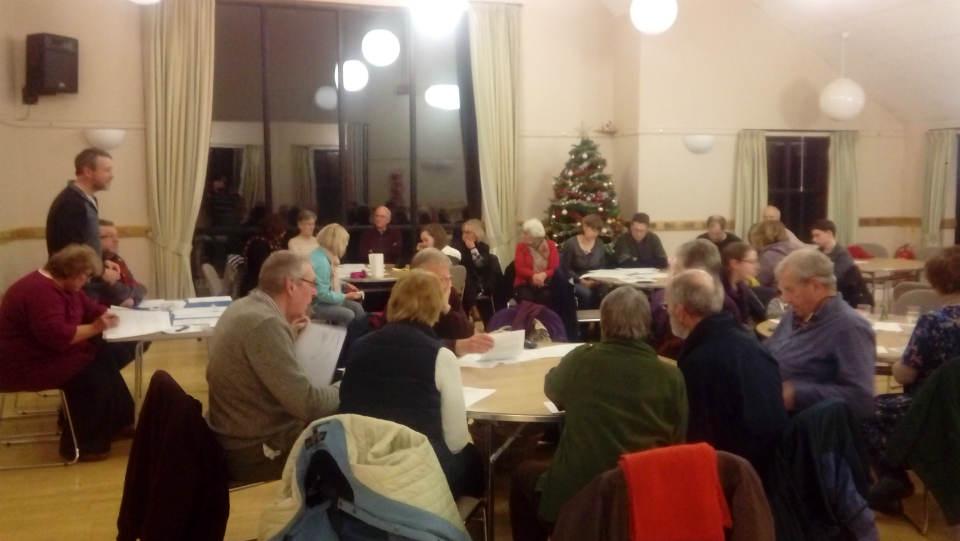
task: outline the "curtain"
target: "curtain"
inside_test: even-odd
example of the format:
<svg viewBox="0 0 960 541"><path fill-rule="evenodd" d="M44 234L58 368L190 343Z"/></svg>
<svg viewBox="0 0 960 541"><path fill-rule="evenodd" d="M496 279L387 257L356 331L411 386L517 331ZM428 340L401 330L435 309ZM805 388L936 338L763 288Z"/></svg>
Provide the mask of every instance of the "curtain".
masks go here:
<svg viewBox="0 0 960 541"><path fill-rule="evenodd" d="M479 2L471 2L468 14L474 97L476 110L481 182L483 201L483 213L489 245L504 267L513 261L517 226L517 120L516 109L518 89L520 6Z"/></svg>
<svg viewBox="0 0 960 541"><path fill-rule="evenodd" d="M240 175L239 193L243 198L248 212L256 205L265 203L265 179L263 155L263 147L258 145L247 145L243 147Z"/></svg>
<svg viewBox="0 0 960 541"><path fill-rule="evenodd" d="M349 181L345 185L348 203L356 203L360 205L365 205L369 203L368 156L368 137L369 129L367 123L347 123L346 128L346 135L345 150L347 154L346 162L349 174L343 176Z"/></svg>
<svg viewBox="0 0 960 541"><path fill-rule="evenodd" d="M922 215L922 238L923 246L941 246L941 234L940 227L944 212L945 191L948 184L956 181L957 167L957 138L958 130L945 129L928 131L926 137L926 164L924 176L924 185Z"/></svg>
<svg viewBox="0 0 960 541"><path fill-rule="evenodd" d="M147 177L148 203L158 298L186 298L195 296L191 274L190 259L192 238L202 199L210 141L213 96L215 0L166 0L143 10L143 33Z"/></svg>
<svg viewBox="0 0 960 541"><path fill-rule="evenodd" d="M857 144L859 137L859 133L855 131L842 131L830 134L829 161L828 200L828 217L835 223L837 230L837 242L848 247L857 241L858 210Z"/></svg>
<svg viewBox="0 0 960 541"><path fill-rule="evenodd" d="M750 226L759 221L764 207L768 204L768 185L765 131L761 130L742 130L738 135L736 160L735 165L735 233L746 241Z"/></svg>
<svg viewBox="0 0 960 541"><path fill-rule="evenodd" d="M316 179L314 153L313 149L306 146L294 145L292 148L292 167L294 186L294 195L298 206L302 209L317 209L316 192Z"/></svg>

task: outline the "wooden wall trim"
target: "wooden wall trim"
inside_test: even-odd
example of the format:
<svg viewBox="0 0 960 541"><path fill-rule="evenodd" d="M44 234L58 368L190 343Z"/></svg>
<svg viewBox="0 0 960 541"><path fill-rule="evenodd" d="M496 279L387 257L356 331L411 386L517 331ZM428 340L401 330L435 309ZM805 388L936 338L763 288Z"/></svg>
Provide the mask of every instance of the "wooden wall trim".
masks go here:
<svg viewBox="0 0 960 541"><path fill-rule="evenodd" d="M4 231L0 231L0 245L25 240L45 240L45 227L24 227ZM121 238L146 238L150 230L149 226L117 226L118 232Z"/></svg>

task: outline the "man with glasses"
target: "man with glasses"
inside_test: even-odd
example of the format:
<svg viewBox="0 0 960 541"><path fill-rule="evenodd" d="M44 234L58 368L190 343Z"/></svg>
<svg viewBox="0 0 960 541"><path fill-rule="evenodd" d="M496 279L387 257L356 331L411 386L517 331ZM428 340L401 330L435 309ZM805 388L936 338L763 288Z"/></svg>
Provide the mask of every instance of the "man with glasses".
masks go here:
<svg viewBox="0 0 960 541"><path fill-rule="evenodd" d="M309 322L306 311L317 292L313 267L305 257L284 250L271 253L262 266L257 287L250 295L232 303L220 318L212 336L207 373L209 392L208 423L226 452L225 457L231 481L256 482L280 479L290 449L302 430L309 422L335 413L339 406L339 391L334 385L318 388L311 384L296 357L294 346L296 338Z"/></svg>
<svg viewBox="0 0 960 541"><path fill-rule="evenodd" d="M100 241L104 263L108 261L116 264L119 270L119 279L111 284L104 282L100 290L99 303L106 306L119 306L127 308L133 308L139 305L147 291L146 286L136 281L125 260L118 255L119 240L118 230L112 221L101 219L99 221Z"/></svg>

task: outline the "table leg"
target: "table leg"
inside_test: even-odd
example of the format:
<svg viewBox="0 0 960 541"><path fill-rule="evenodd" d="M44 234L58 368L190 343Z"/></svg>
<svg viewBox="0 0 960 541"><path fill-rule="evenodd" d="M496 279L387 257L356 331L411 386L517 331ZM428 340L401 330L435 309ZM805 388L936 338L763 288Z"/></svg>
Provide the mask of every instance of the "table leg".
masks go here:
<svg viewBox="0 0 960 541"><path fill-rule="evenodd" d="M505 441L497 450L492 452L492 422L487 422L487 449L488 454L486 486L487 494L485 511L487 520L486 541L493 541L495 536L494 529L494 485L495 463L498 459L512 444L520 435L527 425L526 423L522 423L518 427Z"/></svg>
<svg viewBox="0 0 960 541"><path fill-rule="evenodd" d="M135 350L134 373L134 390L135 412L135 424L138 422L142 403L143 355L143 342L137 342Z"/></svg>

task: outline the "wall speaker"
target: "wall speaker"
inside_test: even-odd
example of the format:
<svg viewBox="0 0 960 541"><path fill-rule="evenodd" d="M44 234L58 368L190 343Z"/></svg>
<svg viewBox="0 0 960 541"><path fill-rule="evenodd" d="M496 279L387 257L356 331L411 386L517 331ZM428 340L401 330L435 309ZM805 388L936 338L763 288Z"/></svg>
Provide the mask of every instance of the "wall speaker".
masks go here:
<svg viewBox="0 0 960 541"><path fill-rule="evenodd" d="M23 103L28 104L37 104L38 96L78 92L78 39L44 33L28 35L26 39L26 84L23 89Z"/></svg>

